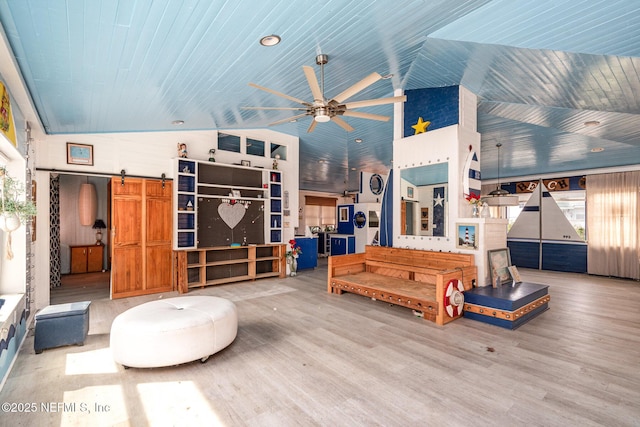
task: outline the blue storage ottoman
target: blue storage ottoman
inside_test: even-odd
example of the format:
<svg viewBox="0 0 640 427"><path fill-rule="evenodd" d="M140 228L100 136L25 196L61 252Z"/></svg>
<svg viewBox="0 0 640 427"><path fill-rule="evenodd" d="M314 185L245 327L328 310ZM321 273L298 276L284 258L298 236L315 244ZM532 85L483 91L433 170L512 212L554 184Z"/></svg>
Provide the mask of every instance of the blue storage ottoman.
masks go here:
<svg viewBox="0 0 640 427"><path fill-rule="evenodd" d="M42 353L44 349L76 344L83 345L88 334L89 326L89 309L90 301L77 302L48 306L35 315L35 330L34 349L36 354Z"/></svg>
<svg viewBox="0 0 640 427"><path fill-rule="evenodd" d="M548 291L549 286L535 283L522 282L513 285L505 284L494 288L490 286L474 288L464 292L464 317L509 329L515 329L548 309L550 298Z"/></svg>

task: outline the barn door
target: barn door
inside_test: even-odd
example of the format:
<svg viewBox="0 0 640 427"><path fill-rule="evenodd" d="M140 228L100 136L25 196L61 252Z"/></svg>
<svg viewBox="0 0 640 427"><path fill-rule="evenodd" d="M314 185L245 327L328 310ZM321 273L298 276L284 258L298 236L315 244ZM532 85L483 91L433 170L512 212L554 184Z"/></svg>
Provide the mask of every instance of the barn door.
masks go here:
<svg viewBox="0 0 640 427"><path fill-rule="evenodd" d="M120 298L169 291L173 288L172 278L171 225L171 181L163 183L159 180L127 178L122 182L121 178L112 178L110 185L111 191L111 245L112 251L111 298Z"/></svg>

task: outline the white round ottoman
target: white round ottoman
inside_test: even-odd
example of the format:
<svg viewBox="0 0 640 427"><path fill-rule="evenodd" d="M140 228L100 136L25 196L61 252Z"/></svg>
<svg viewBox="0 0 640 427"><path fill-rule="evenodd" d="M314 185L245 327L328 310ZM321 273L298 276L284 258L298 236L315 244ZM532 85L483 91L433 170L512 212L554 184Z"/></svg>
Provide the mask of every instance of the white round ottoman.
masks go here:
<svg viewBox="0 0 640 427"><path fill-rule="evenodd" d="M114 360L126 368L131 367L146 368L168 366L189 362L199 359L203 362L211 355L228 346L237 336L237 310L234 303L222 298L210 296L186 296L148 302L132 308L115 317L111 327L110 342Z"/></svg>

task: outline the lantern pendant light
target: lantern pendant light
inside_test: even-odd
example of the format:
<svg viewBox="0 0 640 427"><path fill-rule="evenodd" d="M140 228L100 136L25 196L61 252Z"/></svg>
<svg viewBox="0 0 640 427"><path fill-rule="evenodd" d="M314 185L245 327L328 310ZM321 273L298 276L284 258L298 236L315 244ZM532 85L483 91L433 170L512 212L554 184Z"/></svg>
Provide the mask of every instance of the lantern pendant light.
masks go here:
<svg viewBox="0 0 640 427"><path fill-rule="evenodd" d="M97 211L97 200L96 189L93 184L87 182L82 184L81 184L78 201L79 220L81 225L86 226L92 226L95 222Z"/></svg>

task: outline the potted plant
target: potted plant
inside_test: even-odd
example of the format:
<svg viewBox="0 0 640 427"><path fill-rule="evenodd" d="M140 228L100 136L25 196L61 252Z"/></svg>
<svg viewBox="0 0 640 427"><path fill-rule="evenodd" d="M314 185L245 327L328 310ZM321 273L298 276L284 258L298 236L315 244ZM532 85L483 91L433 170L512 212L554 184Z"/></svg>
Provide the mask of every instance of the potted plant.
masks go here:
<svg viewBox="0 0 640 427"><path fill-rule="evenodd" d="M30 200L26 200L24 185L10 176L7 172L5 168L0 168L0 229L8 233L7 242L7 258L12 260L13 256L11 249L11 232L17 230L21 224L26 223L36 214L36 205Z"/></svg>

